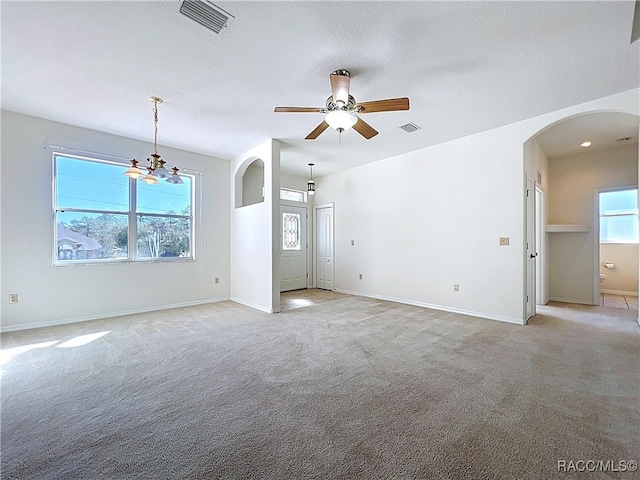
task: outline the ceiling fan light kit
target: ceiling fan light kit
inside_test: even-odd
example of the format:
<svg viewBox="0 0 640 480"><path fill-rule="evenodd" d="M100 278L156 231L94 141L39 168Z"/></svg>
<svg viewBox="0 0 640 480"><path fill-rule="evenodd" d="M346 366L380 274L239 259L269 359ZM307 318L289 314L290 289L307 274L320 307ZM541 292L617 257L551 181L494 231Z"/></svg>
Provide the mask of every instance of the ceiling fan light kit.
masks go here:
<svg viewBox="0 0 640 480"><path fill-rule="evenodd" d="M340 132L346 130L347 130L355 125L358 119L355 114L347 111L341 110L335 110L327 113L325 117L325 122L329 124L330 127Z"/></svg>
<svg viewBox="0 0 640 480"><path fill-rule="evenodd" d="M346 69L339 69L330 74L330 79L332 95L327 99L325 108L301 107L276 107L273 112L306 113L325 113L325 119L304 139L311 140L316 139L323 131L330 127L336 130L340 133L351 128L355 130L368 140L379 133L356 114L405 110L409 110L409 99L406 97L357 103L354 97L349 94L350 74Z"/></svg>

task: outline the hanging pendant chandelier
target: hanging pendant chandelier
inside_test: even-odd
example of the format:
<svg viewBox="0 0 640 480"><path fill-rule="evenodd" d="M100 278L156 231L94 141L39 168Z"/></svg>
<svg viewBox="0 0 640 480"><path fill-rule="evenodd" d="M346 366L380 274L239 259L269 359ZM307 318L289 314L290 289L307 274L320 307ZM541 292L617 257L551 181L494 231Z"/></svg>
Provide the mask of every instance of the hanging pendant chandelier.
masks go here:
<svg viewBox="0 0 640 480"><path fill-rule="evenodd" d="M173 166L171 173L164 167L166 163L158 153L157 148L158 126L158 110L157 106L164 101L158 97L150 97L150 100L154 102L154 151L147 160L148 164L145 168L148 172L146 173L138 167L139 162L134 158L131 162L131 167L123 174L134 179L138 179L148 184L155 184L159 183L159 179L165 179L166 182L173 184L183 184L184 182L178 173L179 169Z"/></svg>
<svg viewBox="0 0 640 480"><path fill-rule="evenodd" d="M309 163L308 165L310 168L310 178L307 184L307 191L308 195L314 195L315 193L315 182L313 179L313 174L312 170L314 165L314 163Z"/></svg>

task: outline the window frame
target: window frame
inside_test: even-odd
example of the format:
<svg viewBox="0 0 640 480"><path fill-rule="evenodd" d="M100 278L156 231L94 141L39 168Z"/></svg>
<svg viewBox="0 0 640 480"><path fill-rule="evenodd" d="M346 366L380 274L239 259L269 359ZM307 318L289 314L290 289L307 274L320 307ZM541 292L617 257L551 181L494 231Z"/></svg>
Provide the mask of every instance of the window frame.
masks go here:
<svg viewBox="0 0 640 480"><path fill-rule="evenodd" d="M197 229L196 225L195 204L196 174L180 172L181 177L188 177L190 181L189 197L190 211L189 215L179 214L147 213L138 211L138 179L128 178L128 210L101 210L93 208L64 207L57 205L58 191L58 166L57 157L115 166L123 169L123 174L129 166L121 161L113 160L97 154L91 157L61 152L52 152L52 212L53 234L52 250L53 266L96 265L105 264L158 263L189 262L197 260L195 250ZM63 212L105 215L122 215L127 217L127 256L120 258L107 258L64 260L58 258L58 214ZM175 219L187 219L189 223L189 229L190 255L183 257L140 257L138 253L138 221L139 217L149 217Z"/></svg>
<svg viewBox="0 0 640 480"><path fill-rule="evenodd" d="M280 187L280 201L283 202L291 202L295 204L304 204L308 203L308 196L307 192L301 190L297 190L292 188L284 187ZM292 192L297 194L301 194L303 199L302 201L289 199L284 199L282 198L282 194L284 191L288 192Z"/></svg>
<svg viewBox="0 0 640 480"><path fill-rule="evenodd" d="M598 191L598 209L596 213L598 217L599 230L598 233L598 241L600 244L611 245L638 245L640 242L640 232L638 232L638 237L633 241L607 241L602 239L602 232L603 218L607 218L634 217L640 221L640 217L637 206L635 211L620 213L602 213L601 196L602 194L632 191L636 191L636 197L640 191L637 186L628 186L626 187L619 187L611 189L606 189Z"/></svg>

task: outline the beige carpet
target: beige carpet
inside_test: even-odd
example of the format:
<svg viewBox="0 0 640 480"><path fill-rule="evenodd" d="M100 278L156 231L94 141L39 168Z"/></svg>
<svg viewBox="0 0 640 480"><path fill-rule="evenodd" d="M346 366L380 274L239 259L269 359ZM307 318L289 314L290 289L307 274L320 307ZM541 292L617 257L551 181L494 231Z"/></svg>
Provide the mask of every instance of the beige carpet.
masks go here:
<svg viewBox="0 0 640 480"><path fill-rule="evenodd" d="M313 288L315 289L307 289L290 291L281 293L280 297L281 311L307 307L323 303L348 297L349 295L333 291Z"/></svg>
<svg viewBox="0 0 640 480"><path fill-rule="evenodd" d="M3 335L1 446L2 479L378 479L465 479L638 478L637 473L558 473L558 461L638 461L640 449L640 335L635 320L550 305L525 327L359 297L348 297L269 315L229 302Z"/></svg>

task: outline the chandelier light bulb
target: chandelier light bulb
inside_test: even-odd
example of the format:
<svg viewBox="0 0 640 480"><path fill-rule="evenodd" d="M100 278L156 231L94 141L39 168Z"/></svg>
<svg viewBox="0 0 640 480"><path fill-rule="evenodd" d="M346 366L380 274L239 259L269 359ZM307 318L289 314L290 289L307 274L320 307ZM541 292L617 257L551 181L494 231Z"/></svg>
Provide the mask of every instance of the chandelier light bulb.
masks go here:
<svg viewBox="0 0 640 480"><path fill-rule="evenodd" d="M123 174L131 178L136 179L141 178L144 174L142 170L141 170L137 167L138 163L136 159L132 159L134 160L131 160L131 167Z"/></svg>

